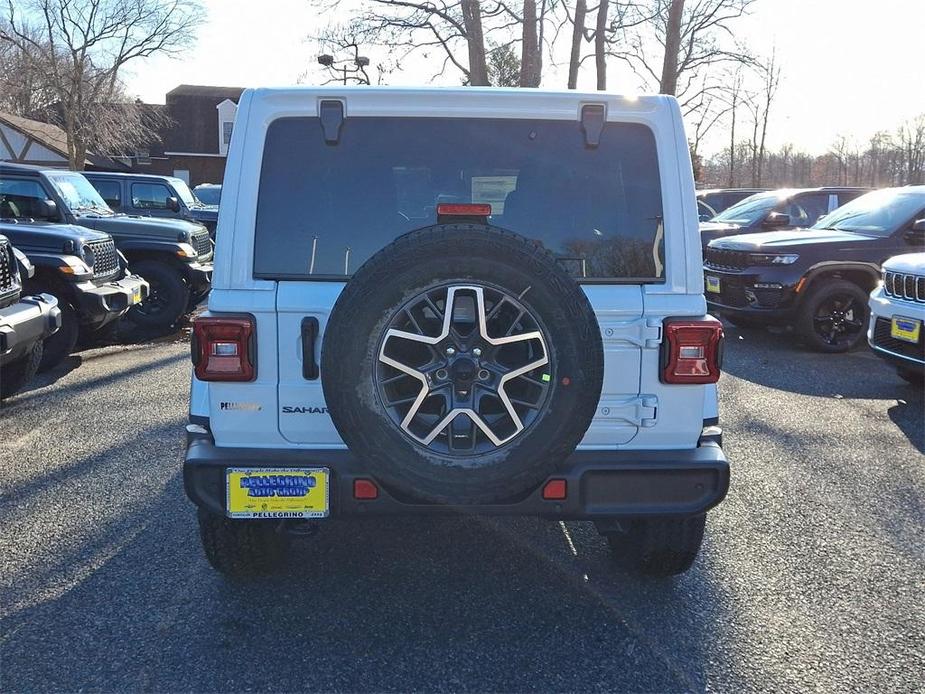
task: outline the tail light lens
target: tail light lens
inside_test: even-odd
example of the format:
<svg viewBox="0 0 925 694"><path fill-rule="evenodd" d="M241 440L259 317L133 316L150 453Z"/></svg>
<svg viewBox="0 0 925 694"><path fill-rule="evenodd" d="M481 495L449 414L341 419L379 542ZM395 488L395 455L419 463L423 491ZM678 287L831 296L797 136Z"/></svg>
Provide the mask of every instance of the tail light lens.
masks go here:
<svg viewBox="0 0 925 694"><path fill-rule="evenodd" d="M719 379L721 367L723 331L722 324L716 320L667 320L664 324L664 333L661 380L665 383L680 384L703 384L714 383Z"/></svg>
<svg viewBox="0 0 925 694"><path fill-rule="evenodd" d="M194 322L191 344L192 359L196 377L203 381L227 381L240 382L253 381L256 376L256 328L253 316L210 316L197 318Z"/></svg>

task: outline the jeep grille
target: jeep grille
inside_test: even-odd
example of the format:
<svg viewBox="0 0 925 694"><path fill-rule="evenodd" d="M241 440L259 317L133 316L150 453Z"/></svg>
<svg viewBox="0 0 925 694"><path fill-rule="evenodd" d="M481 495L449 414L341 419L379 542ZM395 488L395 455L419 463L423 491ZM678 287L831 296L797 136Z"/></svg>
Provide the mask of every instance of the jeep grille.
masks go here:
<svg viewBox="0 0 925 694"><path fill-rule="evenodd" d="M192 239L193 244L197 252L199 260L208 260L212 254L212 243L208 231L204 230L199 232L194 233Z"/></svg>
<svg viewBox="0 0 925 694"><path fill-rule="evenodd" d="M93 264L94 278L101 279L108 278L117 273L119 269L119 260L116 251L115 245L113 239L108 239L97 241L91 241L86 244L89 249L93 254L94 260Z"/></svg>
<svg viewBox="0 0 925 694"><path fill-rule="evenodd" d="M8 295L17 293L20 288L16 260L10 244L4 241L0 245L0 296L5 297Z"/></svg>
<svg viewBox="0 0 925 694"><path fill-rule="evenodd" d="M908 301L913 301L919 303L925 303L925 276L920 276L911 274L886 271L884 274L884 293L891 297Z"/></svg>

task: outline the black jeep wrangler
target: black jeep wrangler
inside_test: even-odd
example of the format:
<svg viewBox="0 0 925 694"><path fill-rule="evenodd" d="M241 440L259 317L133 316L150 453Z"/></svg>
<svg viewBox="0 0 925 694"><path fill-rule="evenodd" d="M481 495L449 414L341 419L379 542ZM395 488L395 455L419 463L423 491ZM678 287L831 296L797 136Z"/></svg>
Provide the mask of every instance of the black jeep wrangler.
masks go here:
<svg viewBox="0 0 925 694"><path fill-rule="evenodd" d="M25 255L14 248L5 236L0 235L0 400L6 399L20 390L32 377L38 368L43 355L43 341L49 338L61 326L61 314L55 297L48 295L22 296L22 279L30 277L35 270Z"/></svg>
<svg viewBox="0 0 925 694"><path fill-rule="evenodd" d="M177 177L145 174L101 172L85 172L84 176L90 181L113 211L133 215L183 219L204 225L214 238L218 215L218 205L209 205L200 201L183 180Z"/></svg>
<svg viewBox="0 0 925 694"><path fill-rule="evenodd" d="M0 232L11 240L35 268L34 275L23 283L26 294L48 293L56 298L61 314L61 328L46 340L40 370L52 368L68 356L74 349L79 339L89 340L97 333L112 325L133 306L147 298L149 287L145 280L128 272L126 259L116 250L113 240L109 235L83 227L20 219L0 220Z"/></svg>
<svg viewBox="0 0 925 694"><path fill-rule="evenodd" d="M211 287L213 244L208 231L204 226L183 220L132 216L114 213L87 179L81 173L0 162L0 218L40 220L58 224L74 224L104 232L112 236L118 249L128 260L133 270L150 284L149 297L130 310L130 319L142 328L159 331L168 329L206 297Z"/></svg>

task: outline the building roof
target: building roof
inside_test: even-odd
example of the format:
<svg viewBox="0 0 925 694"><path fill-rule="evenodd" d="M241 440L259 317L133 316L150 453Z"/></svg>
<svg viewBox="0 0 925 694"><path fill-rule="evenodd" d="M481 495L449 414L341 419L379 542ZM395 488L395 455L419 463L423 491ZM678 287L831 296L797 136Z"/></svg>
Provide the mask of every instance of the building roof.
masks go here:
<svg viewBox="0 0 925 694"><path fill-rule="evenodd" d="M23 117L0 111L0 122L30 138L47 149L61 156L66 163L68 159L67 135L61 128L53 124ZM84 164L85 168L110 168L125 169L123 165L108 158L88 152Z"/></svg>
<svg viewBox="0 0 925 694"><path fill-rule="evenodd" d="M0 111L0 121L17 130L37 141L49 149L67 158L68 154L67 147L67 135L62 129L55 125L18 116Z"/></svg>
<svg viewBox="0 0 925 694"><path fill-rule="evenodd" d="M182 84L167 92L167 96L203 96L219 98L228 98L236 101L244 90L244 88L236 87L223 87L199 85L192 85Z"/></svg>

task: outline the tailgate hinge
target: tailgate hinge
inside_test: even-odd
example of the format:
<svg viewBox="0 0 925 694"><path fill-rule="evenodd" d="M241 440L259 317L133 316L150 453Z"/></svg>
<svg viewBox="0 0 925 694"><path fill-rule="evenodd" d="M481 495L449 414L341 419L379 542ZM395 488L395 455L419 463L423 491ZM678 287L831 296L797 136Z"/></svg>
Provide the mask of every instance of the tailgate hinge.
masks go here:
<svg viewBox="0 0 925 694"><path fill-rule="evenodd" d="M655 425L657 416L657 395L641 395L634 398L624 399L601 399L595 419L611 421L622 421L638 427L651 427Z"/></svg>
<svg viewBox="0 0 925 694"><path fill-rule="evenodd" d="M657 318L641 318L631 321L604 321L600 323L604 343L627 342L642 348L657 348L661 341L661 320Z"/></svg>

